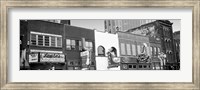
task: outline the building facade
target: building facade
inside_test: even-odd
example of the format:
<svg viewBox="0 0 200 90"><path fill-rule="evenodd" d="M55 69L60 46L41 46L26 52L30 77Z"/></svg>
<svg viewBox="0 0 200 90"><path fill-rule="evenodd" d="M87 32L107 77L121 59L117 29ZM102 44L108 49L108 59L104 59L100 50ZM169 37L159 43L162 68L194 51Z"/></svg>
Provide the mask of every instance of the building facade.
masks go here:
<svg viewBox="0 0 200 90"><path fill-rule="evenodd" d="M86 58L81 57L81 52L83 52L89 49L91 54L91 60L89 69L91 70L95 70L96 69L95 54L95 45L94 30L87 29L79 27L72 26L66 25L65 26L64 35L62 36L65 36L63 43L64 43L64 48L65 48L64 52L66 55L66 60L68 64L67 67L68 70L78 70L82 69L83 65L84 62Z"/></svg>
<svg viewBox="0 0 200 90"><path fill-rule="evenodd" d="M153 68L151 64L151 62L149 58L148 61L142 61L138 59L138 56L143 53L148 56L150 56L150 48L149 50L150 46L149 39L148 37L135 34L133 34L125 32L118 32L119 40L119 45L121 61L121 69L124 70L149 70Z"/></svg>
<svg viewBox="0 0 200 90"><path fill-rule="evenodd" d="M156 20L156 21L146 24L143 25L139 27L131 29L130 28L127 32L140 35L147 36L154 39L153 41L156 40L160 40L161 44L161 46L160 51L161 51L168 56L166 58L166 63L164 67L166 69L176 69L177 65L177 60L175 58L175 53L173 37L172 24L174 24L167 20Z"/></svg>
<svg viewBox="0 0 200 90"><path fill-rule="evenodd" d="M21 20L20 23L20 39L22 43L20 47L20 51L24 50L25 47L26 51L26 56L24 60L21 60L20 64L21 68L27 66L32 70L39 70L37 69L44 70L50 70L48 69L55 70L78 70L82 69L82 59L80 54L87 49L90 49L91 55L90 62L91 60L89 69L96 69L95 66L95 61L94 54L95 56L94 41L94 31L92 30L87 29L73 26L69 26L66 24L52 22L41 20L29 20L25 21Z"/></svg>
<svg viewBox="0 0 200 90"><path fill-rule="evenodd" d="M102 32L95 30L95 44L96 48L95 46L96 56L95 54L96 58L96 64L97 70L120 70L120 66L118 65L112 66L114 67L108 67L112 65L109 64L108 52L111 51L109 50L113 48L115 49L114 51L115 57L113 58L118 58L120 55L119 51L121 50L119 50L118 35L116 34L111 34L106 32Z"/></svg>

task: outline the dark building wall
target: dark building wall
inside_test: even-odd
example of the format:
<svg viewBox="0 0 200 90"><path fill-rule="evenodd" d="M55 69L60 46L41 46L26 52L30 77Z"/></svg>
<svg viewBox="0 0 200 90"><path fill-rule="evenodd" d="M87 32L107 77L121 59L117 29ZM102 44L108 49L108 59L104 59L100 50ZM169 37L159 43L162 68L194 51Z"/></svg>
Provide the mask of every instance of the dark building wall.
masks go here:
<svg viewBox="0 0 200 90"><path fill-rule="evenodd" d="M63 40L65 51L66 57L67 55L66 59L70 64L70 62L72 63L79 62L77 63L81 62L81 57L80 53L85 50L82 49L81 51L79 48L79 41L83 42L82 41L82 38L85 38L85 41L88 42L92 42L92 56L93 70L95 66L95 43L94 34L94 30L87 29L79 27L72 26L66 25L65 24L64 36L65 36ZM75 49L71 50L68 50L66 47L66 39L75 40L76 46L75 44ZM71 69L73 68L71 67L70 67ZM82 47L83 49L83 44Z"/></svg>
<svg viewBox="0 0 200 90"><path fill-rule="evenodd" d="M27 23L25 20L24 20L20 20L20 41L21 39L20 46L20 50L25 49L27 46L28 37L27 39L28 36Z"/></svg>
<svg viewBox="0 0 200 90"><path fill-rule="evenodd" d="M49 21L35 20L28 20L28 27L29 31L41 32L46 33L54 34L61 35L63 34L63 27L64 25L63 24L48 22Z"/></svg>
<svg viewBox="0 0 200 90"><path fill-rule="evenodd" d="M31 44L30 37L30 35L31 31L36 32L51 34L62 35L63 37L63 32L64 26L63 24L55 23L46 21L38 20L29 20L27 21L28 25L28 32L29 30L28 39ZM51 50L64 51L63 47L50 47L42 46L30 45L30 49L34 49L45 50Z"/></svg>
<svg viewBox="0 0 200 90"><path fill-rule="evenodd" d="M92 30L78 27L70 26L66 26L65 29L65 39L69 39L77 40L81 41L83 37L84 39L85 37L85 41L89 41L93 43L93 52L95 52L94 49L95 51L94 41L95 43L94 36L94 31ZM76 58L77 60L80 56L80 50L76 49L77 50L66 50L66 48L65 49L65 53L67 53L68 59L72 59ZM63 41L65 42L63 42L65 45L66 47L66 40ZM76 48L78 48L77 46ZM77 45L77 42L76 43Z"/></svg>

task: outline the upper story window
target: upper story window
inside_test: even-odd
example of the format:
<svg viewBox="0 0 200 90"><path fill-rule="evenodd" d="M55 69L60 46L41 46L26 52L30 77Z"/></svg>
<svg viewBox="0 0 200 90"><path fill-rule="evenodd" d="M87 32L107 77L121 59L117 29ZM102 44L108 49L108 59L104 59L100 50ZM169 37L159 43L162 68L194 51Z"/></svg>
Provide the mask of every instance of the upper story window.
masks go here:
<svg viewBox="0 0 200 90"><path fill-rule="evenodd" d="M137 45L137 48L138 54L141 54L141 46L139 45Z"/></svg>
<svg viewBox="0 0 200 90"><path fill-rule="evenodd" d="M136 47L133 43L132 48L132 55L136 55Z"/></svg>
<svg viewBox="0 0 200 90"><path fill-rule="evenodd" d="M30 37L31 45L37 45L37 35L36 34L32 34L30 35L31 39Z"/></svg>
<svg viewBox="0 0 200 90"><path fill-rule="evenodd" d="M45 40L44 38L45 42L45 46L50 46L50 41L49 43L50 37L51 36L44 36Z"/></svg>
<svg viewBox="0 0 200 90"><path fill-rule="evenodd" d="M127 55L131 55L131 49L130 44L126 44Z"/></svg>
<svg viewBox="0 0 200 90"><path fill-rule="evenodd" d="M30 44L32 45L39 46L54 47L62 47L62 36L61 35L57 35L44 33L35 32L31 32L30 37Z"/></svg>
<svg viewBox="0 0 200 90"><path fill-rule="evenodd" d="M157 50L155 46L154 48L154 54L156 57L157 54Z"/></svg>
<svg viewBox="0 0 200 90"><path fill-rule="evenodd" d="M76 49L76 45L75 40L71 40L71 49L74 50Z"/></svg>
<svg viewBox="0 0 200 90"><path fill-rule="evenodd" d="M57 47L62 47L62 38L60 37L56 37L57 39Z"/></svg>
<svg viewBox="0 0 200 90"><path fill-rule="evenodd" d="M98 56L105 56L105 48L103 46L99 46L98 49Z"/></svg>
<svg viewBox="0 0 200 90"><path fill-rule="evenodd" d="M75 50L76 48L76 44L75 40L67 39L66 40L66 49L69 50Z"/></svg>
<svg viewBox="0 0 200 90"><path fill-rule="evenodd" d="M153 55L153 47L150 47L150 55Z"/></svg>
<svg viewBox="0 0 200 90"><path fill-rule="evenodd" d="M82 48L82 42L80 41L78 41L79 49L81 52Z"/></svg>
<svg viewBox="0 0 200 90"><path fill-rule="evenodd" d="M39 46L43 46L43 41L44 43L43 36L44 35L38 35L38 44Z"/></svg>
<svg viewBox="0 0 200 90"><path fill-rule="evenodd" d="M50 43L52 44L49 44L53 47L56 47L56 37L50 37L51 39L50 38L51 42Z"/></svg>
<svg viewBox="0 0 200 90"><path fill-rule="evenodd" d="M90 49L91 51L93 49L93 45L92 42L86 41L86 48Z"/></svg>
<svg viewBox="0 0 200 90"><path fill-rule="evenodd" d="M125 44L123 43L120 44L121 53L122 55L126 55L126 53L125 50L126 52L125 48Z"/></svg>

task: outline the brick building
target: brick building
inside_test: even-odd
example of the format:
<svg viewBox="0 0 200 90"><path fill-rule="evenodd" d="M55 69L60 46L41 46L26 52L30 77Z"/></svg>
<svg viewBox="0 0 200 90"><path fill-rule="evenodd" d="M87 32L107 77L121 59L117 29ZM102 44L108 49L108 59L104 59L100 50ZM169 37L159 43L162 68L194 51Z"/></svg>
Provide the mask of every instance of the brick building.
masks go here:
<svg viewBox="0 0 200 90"><path fill-rule="evenodd" d="M156 21L146 24L143 25L139 27L128 30L127 32L135 34L147 36L154 39L155 40L151 40L149 41L160 40L161 44L161 46L160 50L157 48L158 49L155 49L161 51L167 55L166 63L165 68L166 69L177 69L175 68L179 65L177 65L177 60L175 58L175 53L173 37L172 24L174 24L169 21L167 20L156 20Z"/></svg>
<svg viewBox="0 0 200 90"><path fill-rule="evenodd" d="M82 67L82 60L80 54L86 48L90 48L92 53L92 60L90 69L95 69L95 60L94 56L95 51L94 46L94 31L92 30L82 28L73 26L68 26L67 24L51 22L42 20L21 20L20 23L20 39L22 43L20 46L20 51L22 51L24 47L25 49L26 47L26 60L22 60L26 62L27 63L21 62L20 66L22 70L26 65L30 69L37 70L35 69L46 70L52 69L52 67L56 70L64 70L68 69L72 70L77 69L81 69Z"/></svg>
<svg viewBox="0 0 200 90"><path fill-rule="evenodd" d="M137 56L143 52L143 48L145 53L146 54L150 56L149 45L150 47L149 39L148 37L135 34L133 34L125 32L117 32L117 33L119 37L119 45L121 61L121 69L124 70L148 70L152 69L152 66L150 61L146 62L138 62L138 60ZM144 49L143 46L146 45L146 46Z"/></svg>

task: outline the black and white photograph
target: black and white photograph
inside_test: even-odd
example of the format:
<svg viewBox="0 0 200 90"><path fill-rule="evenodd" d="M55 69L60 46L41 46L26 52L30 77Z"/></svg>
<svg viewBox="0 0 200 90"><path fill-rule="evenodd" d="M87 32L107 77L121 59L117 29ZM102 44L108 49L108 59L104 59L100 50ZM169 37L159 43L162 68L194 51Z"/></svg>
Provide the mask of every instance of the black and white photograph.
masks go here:
<svg viewBox="0 0 200 90"><path fill-rule="evenodd" d="M19 19L20 25L20 55L19 64L20 70L107 70L172 70L180 70L180 39L181 23L181 19L159 19L161 20L153 19L42 19L38 20L34 19Z"/></svg>

